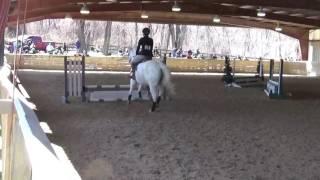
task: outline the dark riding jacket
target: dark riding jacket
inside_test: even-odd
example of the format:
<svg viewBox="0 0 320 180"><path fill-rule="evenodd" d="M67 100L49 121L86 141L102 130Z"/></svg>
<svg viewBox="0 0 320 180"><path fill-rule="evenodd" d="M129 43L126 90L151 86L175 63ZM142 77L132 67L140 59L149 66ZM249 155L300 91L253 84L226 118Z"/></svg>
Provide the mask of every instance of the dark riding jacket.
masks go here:
<svg viewBox="0 0 320 180"><path fill-rule="evenodd" d="M136 52L137 55L142 55L152 58L153 56L153 52L152 54L153 48L153 39L147 36L142 37L140 40L139 40Z"/></svg>

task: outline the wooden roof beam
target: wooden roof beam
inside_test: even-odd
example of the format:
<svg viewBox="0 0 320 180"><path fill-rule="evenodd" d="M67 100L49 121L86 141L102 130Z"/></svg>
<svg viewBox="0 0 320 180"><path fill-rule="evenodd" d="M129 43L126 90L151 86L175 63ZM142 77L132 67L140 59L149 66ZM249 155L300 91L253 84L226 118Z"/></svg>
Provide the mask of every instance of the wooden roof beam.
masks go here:
<svg viewBox="0 0 320 180"><path fill-rule="evenodd" d="M181 4L182 9L181 13L209 14L215 14L229 16L242 16L257 17L255 10L242 9L230 7L220 6L222 5L204 6L197 6L194 4ZM110 11L137 11L141 10L150 11L155 11L170 12L172 5L168 3L159 5L160 4L146 4L142 5L137 3L123 4L116 3L118 4L108 4L100 5L96 4L88 5L89 9L93 12ZM316 20L299 17L292 17L292 16L267 13L266 19L268 19L285 22L291 22L297 24L314 26L315 27L320 27L320 21ZM49 7L45 9L41 8L42 9L34 9L28 12L26 16L38 16L46 14L44 13L50 14L58 12L76 12L80 10L81 6L74 5L70 4L61 4L63 5L53 7ZM22 13L22 11L20 15L24 13Z"/></svg>
<svg viewBox="0 0 320 180"><path fill-rule="evenodd" d="M247 5L257 6L268 7L289 8L290 9L302 9L320 11L320 1L318 0L301 0L297 1L287 0L195 0L177 0L183 3L183 2L190 3L195 3L195 2L199 4L201 3L205 5L208 5L213 3L218 4L233 4L238 6ZM94 2L102 2L102 0L49 0L45 1L41 0L31 0L34 1L42 7L54 5L62 3L73 3ZM141 3L141 0L118 0L118 3L122 1L129 2L136 2ZM159 0L148 0L149 3L158 3L161 1ZM173 1L170 2L173 3Z"/></svg>
<svg viewBox="0 0 320 180"><path fill-rule="evenodd" d="M174 24L172 23L178 24L201 25L207 25L211 26L215 25L220 26L226 26L239 27L250 28L254 27L274 30L276 24L256 21L250 21L239 18L231 17L220 17L222 23L218 24L214 24L212 21L212 16L208 15L198 15L187 13L188 14L173 13L153 12L149 12L149 19L142 19L140 16L140 12L134 11L120 12L114 11L116 12L94 12L89 16L85 19L92 20L113 21L136 22L149 23L153 23ZM283 26L283 33L291 36L297 38L304 35L309 29L292 27ZM55 18L64 18L66 13L52 13L54 14L30 17L26 20L27 22L44 19ZM83 19L83 16L78 13L71 13L71 16L75 19Z"/></svg>

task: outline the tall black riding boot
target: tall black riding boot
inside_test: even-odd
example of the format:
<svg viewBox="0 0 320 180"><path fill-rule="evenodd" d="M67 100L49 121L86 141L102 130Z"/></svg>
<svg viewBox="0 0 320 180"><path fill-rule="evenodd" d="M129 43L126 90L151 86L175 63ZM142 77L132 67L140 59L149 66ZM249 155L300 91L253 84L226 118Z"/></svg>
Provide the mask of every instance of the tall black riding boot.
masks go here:
<svg viewBox="0 0 320 180"><path fill-rule="evenodd" d="M131 79L135 80L135 73L136 69L135 65L131 65L130 78L133 78Z"/></svg>

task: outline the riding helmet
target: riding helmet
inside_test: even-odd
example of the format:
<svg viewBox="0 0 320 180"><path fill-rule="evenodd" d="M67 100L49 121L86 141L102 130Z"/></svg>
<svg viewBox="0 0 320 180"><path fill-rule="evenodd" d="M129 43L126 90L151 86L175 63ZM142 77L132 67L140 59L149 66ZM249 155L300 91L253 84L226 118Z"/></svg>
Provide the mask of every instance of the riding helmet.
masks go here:
<svg viewBox="0 0 320 180"><path fill-rule="evenodd" d="M144 35L149 35L150 33L150 29L148 28L144 28L142 32L143 32Z"/></svg>

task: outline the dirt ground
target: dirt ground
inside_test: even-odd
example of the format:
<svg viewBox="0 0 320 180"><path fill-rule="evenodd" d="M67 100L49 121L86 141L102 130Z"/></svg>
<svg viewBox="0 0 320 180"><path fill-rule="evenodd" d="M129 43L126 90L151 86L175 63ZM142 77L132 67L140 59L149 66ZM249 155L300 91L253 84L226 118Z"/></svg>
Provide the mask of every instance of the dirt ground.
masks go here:
<svg viewBox="0 0 320 180"><path fill-rule="evenodd" d="M48 123L54 134L48 136L52 142L63 147L74 165L84 180L215 180L320 180L320 79L292 78L285 78L285 91L293 96L283 100L271 100L267 98L262 90L258 88L237 89L233 88L224 88L219 76L174 76L173 81L176 87L177 94L172 101L163 101L160 105L160 109L154 113L148 113L149 102L135 102L129 106L124 102L94 103L83 103L76 101L69 104L63 104L61 98L64 92L64 78L63 73L19 72L20 78L37 106L39 119ZM87 74L88 80L92 83L112 84L116 83L127 84L127 75Z"/></svg>

